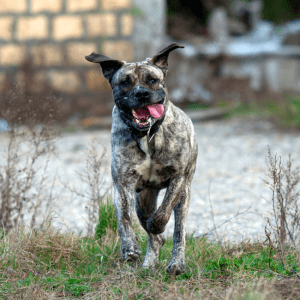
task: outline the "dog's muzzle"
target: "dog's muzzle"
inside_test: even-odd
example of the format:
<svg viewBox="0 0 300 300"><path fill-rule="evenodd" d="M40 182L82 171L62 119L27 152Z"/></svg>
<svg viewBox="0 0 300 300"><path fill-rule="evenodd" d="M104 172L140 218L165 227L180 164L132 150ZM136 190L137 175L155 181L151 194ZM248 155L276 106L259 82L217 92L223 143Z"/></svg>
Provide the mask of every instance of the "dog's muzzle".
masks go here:
<svg viewBox="0 0 300 300"><path fill-rule="evenodd" d="M134 95L135 99L139 101L143 99L148 99L150 96L150 92L145 88L138 87L135 91Z"/></svg>
<svg viewBox="0 0 300 300"><path fill-rule="evenodd" d="M162 117L164 113L164 107L162 104L158 103L153 103L155 104L150 104L140 107L141 108L132 109L133 121L136 124L142 129L151 126L151 120L153 124L157 118L158 119ZM163 99L162 101L159 102L163 102Z"/></svg>
<svg viewBox="0 0 300 300"><path fill-rule="evenodd" d="M134 91L133 96L137 102L141 103L142 106L132 109L131 111L133 118L132 120L135 126L141 130L146 130L154 124L156 120L161 118L164 113L164 107L163 105L164 99L156 103L151 103L150 99L151 95L150 91L144 87L138 86Z"/></svg>

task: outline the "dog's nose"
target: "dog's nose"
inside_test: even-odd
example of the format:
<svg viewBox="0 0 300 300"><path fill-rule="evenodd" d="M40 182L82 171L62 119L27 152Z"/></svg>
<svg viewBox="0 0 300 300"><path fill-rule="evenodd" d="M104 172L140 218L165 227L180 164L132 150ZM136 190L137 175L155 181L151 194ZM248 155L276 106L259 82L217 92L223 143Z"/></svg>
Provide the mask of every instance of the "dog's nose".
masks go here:
<svg viewBox="0 0 300 300"><path fill-rule="evenodd" d="M150 94L148 90L144 88L140 88L136 90L135 94L135 98L138 100L145 98L145 99L149 98Z"/></svg>

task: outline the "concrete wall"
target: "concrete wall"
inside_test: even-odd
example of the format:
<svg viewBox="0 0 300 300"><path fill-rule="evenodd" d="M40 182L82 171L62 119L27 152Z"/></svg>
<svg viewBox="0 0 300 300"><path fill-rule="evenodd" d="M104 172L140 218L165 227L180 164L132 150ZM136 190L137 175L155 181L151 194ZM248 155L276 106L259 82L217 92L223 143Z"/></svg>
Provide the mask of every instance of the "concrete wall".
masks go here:
<svg viewBox="0 0 300 300"><path fill-rule="evenodd" d="M135 54L136 60L143 60L148 57L152 56L162 49L168 45L168 41L166 41L166 9L167 1L163 0L133 0L134 7L137 8L135 15L133 44L134 42Z"/></svg>

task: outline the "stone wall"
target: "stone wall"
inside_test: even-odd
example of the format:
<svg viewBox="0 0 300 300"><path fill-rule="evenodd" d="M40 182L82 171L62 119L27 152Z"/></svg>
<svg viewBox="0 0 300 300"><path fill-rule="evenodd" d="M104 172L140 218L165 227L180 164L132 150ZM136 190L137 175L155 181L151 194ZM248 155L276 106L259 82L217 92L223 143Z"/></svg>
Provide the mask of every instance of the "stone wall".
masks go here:
<svg viewBox="0 0 300 300"><path fill-rule="evenodd" d="M101 70L98 64L92 64L86 61L84 57L92 52L99 52L105 55L124 60L131 61L135 58L132 40L134 21L132 11L133 6L131 0L0 0L0 94L7 88L7 74L12 82L22 84L26 79L26 69L22 68L23 64L30 59L31 76L32 83L30 87L33 91L38 92L46 86L58 94L63 96L63 103L65 111L78 110L85 115L94 114L99 115L107 113L107 104L111 99L111 93L107 83L101 74Z"/></svg>

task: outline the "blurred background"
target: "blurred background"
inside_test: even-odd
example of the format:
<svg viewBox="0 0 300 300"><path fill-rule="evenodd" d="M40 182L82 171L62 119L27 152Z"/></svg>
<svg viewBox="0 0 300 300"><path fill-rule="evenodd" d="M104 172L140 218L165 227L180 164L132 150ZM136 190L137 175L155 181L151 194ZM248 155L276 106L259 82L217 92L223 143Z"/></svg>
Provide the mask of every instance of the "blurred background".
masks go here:
<svg viewBox="0 0 300 300"><path fill-rule="evenodd" d="M67 126L100 127L109 127L111 111L114 104L108 82L104 79L99 65L87 62L83 56L96 52L118 59L129 61L141 60L154 55L173 41L186 46L170 54L168 79L167 83L171 100L178 106L188 111L210 111L209 117L237 114L257 114L271 119L281 126L292 128L300 128L300 19L300 2L296 0L196 0L18 0L0 0L0 123L3 129L6 122L24 122L29 119L36 122L53 121Z"/></svg>

